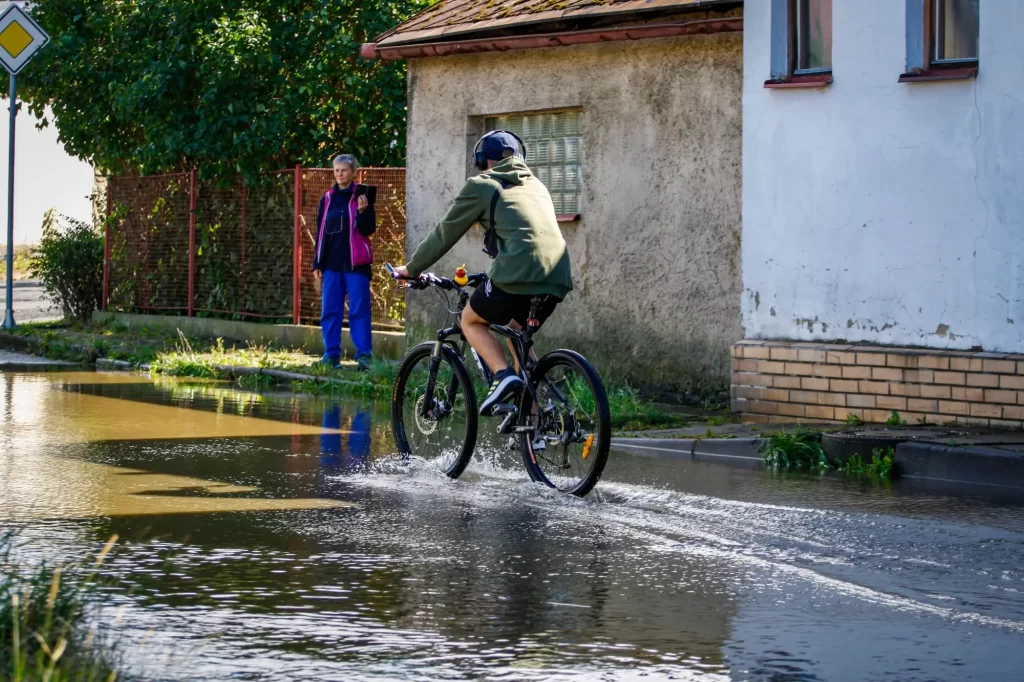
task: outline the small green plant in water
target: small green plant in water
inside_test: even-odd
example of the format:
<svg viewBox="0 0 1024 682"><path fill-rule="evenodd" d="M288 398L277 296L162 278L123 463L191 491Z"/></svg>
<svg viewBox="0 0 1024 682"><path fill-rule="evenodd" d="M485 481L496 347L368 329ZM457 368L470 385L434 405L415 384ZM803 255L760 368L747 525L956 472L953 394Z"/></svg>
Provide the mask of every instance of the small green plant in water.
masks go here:
<svg viewBox="0 0 1024 682"><path fill-rule="evenodd" d="M891 478L894 465L894 450L890 448L880 449L873 449L872 460L866 464L860 454L852 455L841 468L844 473L850 475L865 475L885 479Z"/></svg>
<svg viewBox="0 0 1024 682"><path fill-rule="evenodd" d="M764 455L766 467L787 470L822 470L830 468L831 466L821 446L821 433L804 431L783 432L769 433L760 443L759 450Z"/></svg>

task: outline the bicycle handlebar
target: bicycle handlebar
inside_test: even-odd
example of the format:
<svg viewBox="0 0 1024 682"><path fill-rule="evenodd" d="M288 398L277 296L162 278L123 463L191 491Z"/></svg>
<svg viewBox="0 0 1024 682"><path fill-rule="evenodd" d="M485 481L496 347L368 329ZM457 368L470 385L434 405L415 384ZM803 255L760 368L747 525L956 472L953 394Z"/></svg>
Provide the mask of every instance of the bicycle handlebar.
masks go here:
<svg viewBox="0 0 1024 682"><path fill-rule="evenodd" d="M460 290L463 288L452 279L440 277L432 273L423 273L418 278L404 277L400 276L393 266L389 263L385 263L384 267L387 271L392 279L409 282L408 287L415 289L423 289L429 286L435 286L447 290ZM467 275L467 286L475 287L487 280L487 273L475 273Z"/></svg>

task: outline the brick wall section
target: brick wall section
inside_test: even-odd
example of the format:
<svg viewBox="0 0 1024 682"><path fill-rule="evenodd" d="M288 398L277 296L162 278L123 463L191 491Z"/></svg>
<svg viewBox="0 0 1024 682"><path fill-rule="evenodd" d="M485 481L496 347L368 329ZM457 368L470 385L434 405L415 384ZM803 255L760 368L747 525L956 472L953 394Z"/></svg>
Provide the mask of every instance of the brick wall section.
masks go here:
<svg viewBox="0 0 1024 682"><path fill-rule="evenodd" d="M754 422L794 422L843 421L850 413L867 422L885 422L895 409L908 424L919 423L1024 428L1024 355L770 341L743 341L732 347L732 408Z"/></svg>

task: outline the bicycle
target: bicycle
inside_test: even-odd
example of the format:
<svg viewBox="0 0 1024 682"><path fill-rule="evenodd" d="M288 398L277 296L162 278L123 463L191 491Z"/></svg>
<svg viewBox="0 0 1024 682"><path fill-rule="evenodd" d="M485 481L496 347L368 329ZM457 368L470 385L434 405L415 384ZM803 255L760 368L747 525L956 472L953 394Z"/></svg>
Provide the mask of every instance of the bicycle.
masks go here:
<svg viewBox="0 0 1024 682"><path fill-rule="evenodd" d="M510 436L510 449L514 449L517 439L530 480L582 498L597 484L607 461L610 444L610 414L606 393L598 373L581 354L567 349L555 350L535 360L533 336L539 326L536 316L544 297L533 298L527 327L523 330L493 324L490 330L509 341L515 368L526 384L515 403L495 406L494 416L503 418L496 431ZM393 279L404 279L412 289L434 288L445 295L448 313L455 315L455 323L438 330L435 342L423 342L408 351L398 370L392 393L392 427L399 453L406 458L416 457L436 464L451 479L459 478L471 460L476 442L478 426L477 396L464 360L468 343L461 331L461 315L470 297L470 290L489 281L485 273L467 274L460 268L454 280L427 273L415 279L399 277L390 263L384 266ZM492 373L475 351L471 349L485 386L491 385ZM457 308L452 309L452 292L458 297Z"/></svg>

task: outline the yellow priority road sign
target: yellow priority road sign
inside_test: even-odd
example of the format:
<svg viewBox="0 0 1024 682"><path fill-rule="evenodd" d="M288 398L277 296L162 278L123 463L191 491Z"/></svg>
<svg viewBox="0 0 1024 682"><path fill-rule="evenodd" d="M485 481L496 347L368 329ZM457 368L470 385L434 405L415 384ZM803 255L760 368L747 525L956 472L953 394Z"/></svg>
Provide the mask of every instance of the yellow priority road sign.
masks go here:
<svg viewBox="0 0 1024 682"><path fill-rule="evenodd" d="M49 36L19 5L12 3L9 7L0 17L0 62L11 74L17 74L41 48L49 42Z"/></svg>

